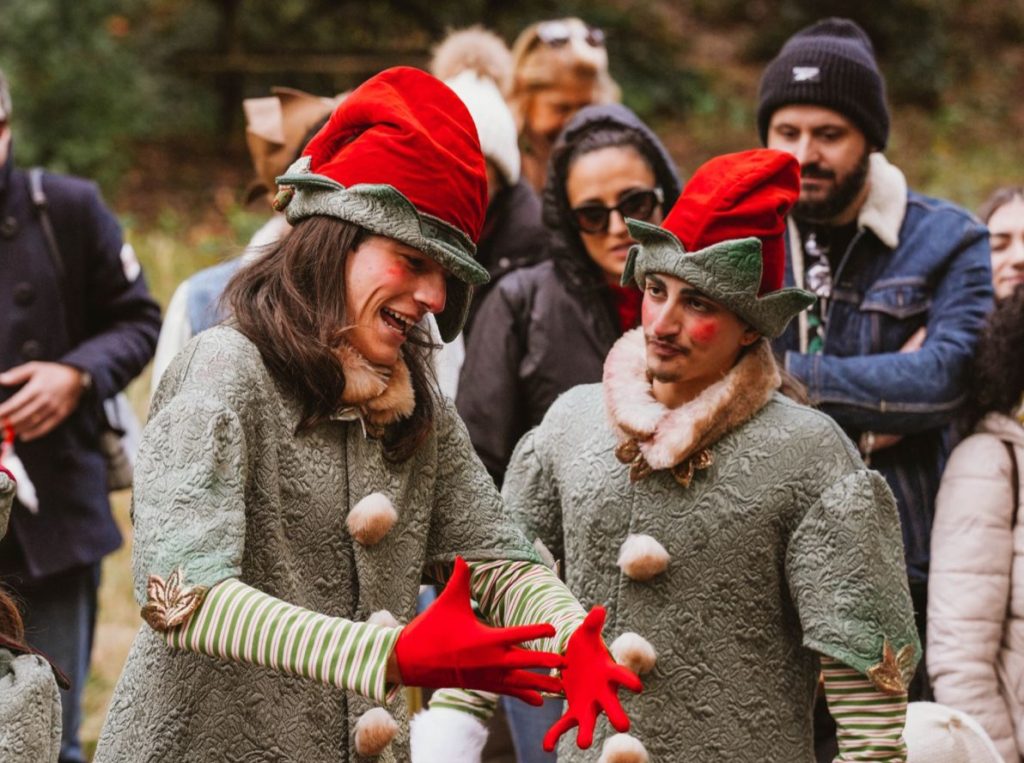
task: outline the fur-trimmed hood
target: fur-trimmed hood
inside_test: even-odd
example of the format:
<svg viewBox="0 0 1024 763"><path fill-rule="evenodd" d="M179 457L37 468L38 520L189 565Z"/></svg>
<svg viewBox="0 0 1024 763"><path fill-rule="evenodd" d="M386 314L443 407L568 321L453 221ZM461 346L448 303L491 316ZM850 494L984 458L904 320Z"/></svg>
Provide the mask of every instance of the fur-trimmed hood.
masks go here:
<svg viewBox="0 0 1024 763"><path fill-rule="evenodd" d="M625 334L611 350L605 364L603 384L607 416L620 442L620 449L635 465L635 478L641 477L650 470L674 469L713 445L725 435L750 419L766 404L782 381L768 342L763 338L753 345L723 378L703 391L697 398L677 408L670 409L655 399L647 371L645 343L642 327ZM704 466L711 463L707 455Z"/></svg>

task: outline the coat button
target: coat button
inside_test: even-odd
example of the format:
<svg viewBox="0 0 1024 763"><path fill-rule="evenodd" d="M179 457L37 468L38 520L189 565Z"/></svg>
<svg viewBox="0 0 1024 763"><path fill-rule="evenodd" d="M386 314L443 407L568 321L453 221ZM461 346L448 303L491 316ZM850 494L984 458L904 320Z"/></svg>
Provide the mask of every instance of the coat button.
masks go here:
<svg viewBox="0 0 1024 763"><path fill-rule="evenodd" d="M34 301L35 293L30 283L26 282L21 282L14 287L13 294L13 298L16 305L22 307L28 306Z"/></svg>
<svg viewBox="0 0 1024 763"><path fill-rule="evenodd" d="M18 229L18 223L16 218L12 216L7 216L0 223L0 236L9 239L14 236Z"/></svg>
<svg viewBox="0 0 1024 763"><path fill-rule="evenodd" d="M21 353L28 361L37 360L42 356L42 346L37 340L28 340L22 346Z"/></svg>

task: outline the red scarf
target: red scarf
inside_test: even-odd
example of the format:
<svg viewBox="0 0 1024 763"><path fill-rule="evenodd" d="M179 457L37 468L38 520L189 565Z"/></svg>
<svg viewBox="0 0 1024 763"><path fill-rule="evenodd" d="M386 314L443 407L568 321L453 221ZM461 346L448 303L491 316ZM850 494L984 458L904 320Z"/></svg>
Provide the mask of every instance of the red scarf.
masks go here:
<svg viewBox="0 0 1024 763"><path fill-rule="evenodd" d="M642 292L633 285L625 286L608 284L619 320L620 332L623 333L639 325L642 300Z"/></svg>

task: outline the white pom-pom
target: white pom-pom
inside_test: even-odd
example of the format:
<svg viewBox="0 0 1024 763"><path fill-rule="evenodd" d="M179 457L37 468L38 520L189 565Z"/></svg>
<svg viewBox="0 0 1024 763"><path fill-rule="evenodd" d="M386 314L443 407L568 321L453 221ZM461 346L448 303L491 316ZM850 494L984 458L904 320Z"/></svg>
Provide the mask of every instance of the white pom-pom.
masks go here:
<svg viewBox="0 0 1024 763"><path fill-rule="evenodd" d="M636 738L624 733L620 733L612 736L605 741L598 763L649 763L649 756L643 744Z"/></svg>
<svg viewBox="0 0 1024 763"><path fill-rule="evenodd" d="M365 756L375 756L380 754L384 749L395 737L399 729L397 722L388 711L381 707L376 707L365 712L358 720L355 726L355 747L357 754Z"/></svg>
<svg viewBox="0 0 1024 763"><path fill-rule="evenodd" d="M480 763L488 734L487 728L481 721L465 712L446 708L431 708L414 715L410 725L411 763Z"/></svg>
<svg viewBox="0 0 1024 763"><path fill-rule="evenodd" d="M384 609L372 613L367 619L367 623L388 627L396 628L400 626L399 622L388 610Z"/></svg>
<svg viewBox="0 0 1024 763"><path fill-rule="evenodd" d="M626 667L638 675L646 674L652 670L656 661L656 652L653 646L644 638L635 632L625 632L615 639L609 648L616 662Z"/></svg>
<svg viewBox="0 0 1024 763"><path fill-rule="evenodd" d="M347 525L350 533L359 543L369 546L377 544L391 529L397 521L398 515L389 498L380 492L370 494L360 500L350 512L347 518Z"/></svg>
<svg viewBox="0 0 1024 763"><path fill-rule="evenodd" d="M630 534L622 545L617 563L623 573L632 579L639 581L646 581L665 571L668 565L670 557L666 549L653 537L643 534Z"/></svg>

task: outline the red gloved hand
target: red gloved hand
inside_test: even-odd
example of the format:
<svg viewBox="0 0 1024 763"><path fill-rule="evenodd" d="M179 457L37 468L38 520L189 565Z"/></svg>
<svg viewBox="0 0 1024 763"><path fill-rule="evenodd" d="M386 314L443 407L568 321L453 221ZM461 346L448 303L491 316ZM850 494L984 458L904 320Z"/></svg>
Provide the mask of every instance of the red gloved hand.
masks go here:
<svg viewBox="0 0 1024 763"><path fill-rule="evenodd" d="M603 710L614 728L620 732L629 731L630 722L618 699L618 687L623 686L634 692L642 691L642 683L636 675L613 660L601 636L606 614L603 607L596 605L569 639L565 655L566 667L562 669L561 676L567 703L567 711L548 731L543 741L545 751L553 751L561 735L578 725L577 746L585 750L592 744L595 725L599 713Z"/></svg>
<svg viewBox="0 0 1024 763"><path fill-rule="evenodd" d="M565 662L559 654L532 651L519 647L518 643L555 635L555 628L547 623L506 628L489 627L476 618L470 606L470 571L463 558L457 558L451 579L436 601L402 630L394 649L403 684L410 686L475 689L511 695L533 705L540 705L543 701L540 691L561 693L561 682L556 677L530 672L527 668L560 668Z"/></svg>

